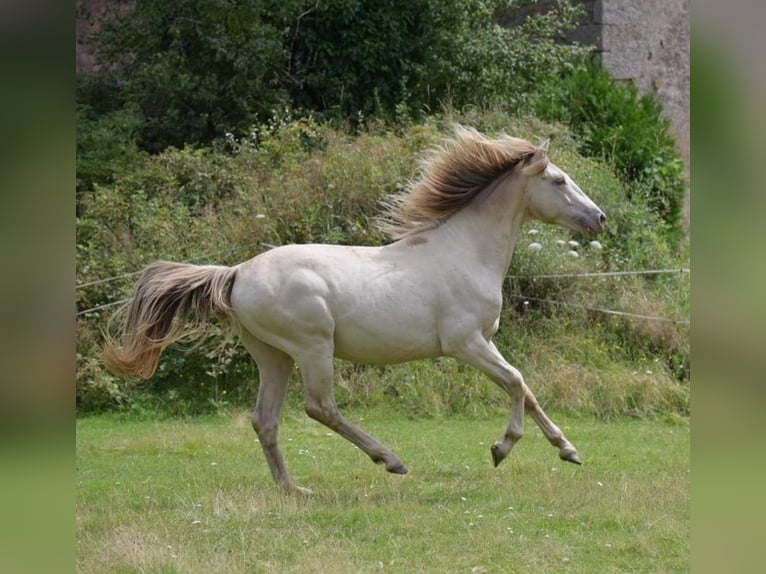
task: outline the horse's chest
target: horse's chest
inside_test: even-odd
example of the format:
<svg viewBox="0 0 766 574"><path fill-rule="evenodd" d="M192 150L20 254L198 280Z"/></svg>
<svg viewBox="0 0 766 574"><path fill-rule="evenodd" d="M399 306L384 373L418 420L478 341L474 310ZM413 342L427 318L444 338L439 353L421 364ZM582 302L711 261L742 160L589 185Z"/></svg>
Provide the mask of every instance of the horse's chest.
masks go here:
<svg viewBox="0 0 766 574"><path fill-rule="evenodd" d="M499 327L499 323L502 306L502 296L498 295L497 297L487 299L480 315L482 319L482 333L488 338L495 334Z"/></svg>
<svg viewBox="0 0 766 574"><path fill-rule="evenodd" d="M487 337L493 335L498 329L503 300L501 290L488 289L484 291L476 291L473 296L474 305L468 305L479 324L482 333Z"/></svg>

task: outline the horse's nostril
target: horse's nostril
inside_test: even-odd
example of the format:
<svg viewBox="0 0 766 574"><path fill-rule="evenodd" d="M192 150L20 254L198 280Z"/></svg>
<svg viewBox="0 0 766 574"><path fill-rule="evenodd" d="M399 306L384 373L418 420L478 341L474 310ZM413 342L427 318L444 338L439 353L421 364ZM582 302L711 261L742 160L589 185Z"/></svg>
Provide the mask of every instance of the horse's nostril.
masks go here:
<svg viewBox="0 0 766 574"><path fill-rule="evenodd" d="M599 220L602 225L605 224L606 220L606 217L602 212L599 217Z"/></svg>

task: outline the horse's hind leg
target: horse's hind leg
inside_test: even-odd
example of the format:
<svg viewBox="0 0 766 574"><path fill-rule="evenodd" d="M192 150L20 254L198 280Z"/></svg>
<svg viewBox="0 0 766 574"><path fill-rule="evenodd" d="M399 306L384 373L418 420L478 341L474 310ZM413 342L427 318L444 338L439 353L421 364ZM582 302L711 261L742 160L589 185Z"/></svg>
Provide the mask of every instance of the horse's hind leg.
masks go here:
<svg viewBox="0 0 766 574"><path fill-rule="evenodd" d="M309 416L333 430L357 446L364 452L377 464L384 464L387 471L397 474L406 474L407 470L399 458L389 449L355 425L351 423L340 414L334 397L333 364L333 356L332 349L322 349L317 351L304 354L297 360L303 377L306 395L306 411Z"/></svg>
<svg viewBox="0 0 766 574"><path fill-rule="evenodd" d="M288 380L294 366L293 359L281 351L264 343L246 332L242 336L243 343L258 364L260 381L258 396L252 419L253 427L257 435L273 478L279 488L286 492L311 493L308 489L295 485L287 472L281 452L278 446L278 432L281 410L286 396Z"/></svg>

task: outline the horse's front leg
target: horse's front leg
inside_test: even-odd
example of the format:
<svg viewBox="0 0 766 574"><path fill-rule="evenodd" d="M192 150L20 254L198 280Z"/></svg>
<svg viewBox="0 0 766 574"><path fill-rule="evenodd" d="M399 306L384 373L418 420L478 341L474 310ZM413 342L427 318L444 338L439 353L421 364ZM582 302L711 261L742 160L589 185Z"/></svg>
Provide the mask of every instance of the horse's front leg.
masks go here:
<svg viewBox="0 0 766 574"><path fill-rule="evenodd" d="M535 421L551 444L558 448L561 459L580 464L580 461L575 448L566 438L561 431L547 416L539 405L531 390L526 385L520 372L506 361L492 342L478 334L465 345L450 353L454 357L478 368L486 374L511 397L511 417L503 439L495 443L491 448L493 462L495 466L499 465L507 456L523 434L523 416L525 409Z"/></svg>
<svg viewBox="0 0 766 574"><path fill-rule="evenodd" d="M564 434L559 428L546 414L539 405L531 390L527 386L527 393L525 401L525 406L526 410L537 424L549 442L555 447L559 449L559 456L562 460L581 465L581 461L573 444L567 440Z"/></svg>
<svg viewBox="0 0 766 574"><path fill-rule="evenodd" d="M483 372L509 395L511 399L511 417L505 433L503 439L495 443L491 448L492 459L495 466L499 465L508 455L513 447L523 436L523 420L526 392L526 388L521 373L504 359L491 341L487 341L481 334L478 334L463 345L451 350L450 355L457 359L472 365Z"/></svg>

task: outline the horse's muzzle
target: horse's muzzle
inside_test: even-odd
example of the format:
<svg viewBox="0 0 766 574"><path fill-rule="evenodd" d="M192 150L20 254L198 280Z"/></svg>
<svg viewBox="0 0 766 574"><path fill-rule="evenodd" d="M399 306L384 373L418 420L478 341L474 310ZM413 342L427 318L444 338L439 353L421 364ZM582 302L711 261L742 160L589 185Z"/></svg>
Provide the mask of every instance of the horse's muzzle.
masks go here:
<svg viewBox="0 0 766 574"><path fill-rule="evenodd" d="M579 218L579 224L582 226L583 230L589 234L594 235L604 231L606 222L606 216L602 211L598 210L594 213L590 213Z"/></svg>
<svg viewBox="0 0 766 574"><path fill-rule="evenodd" d="M603 212L599 211L599 213L596 217L595 225L589 228L591 232L595 234L603 232L605 228L606 221L606 217Z"/></svg>

